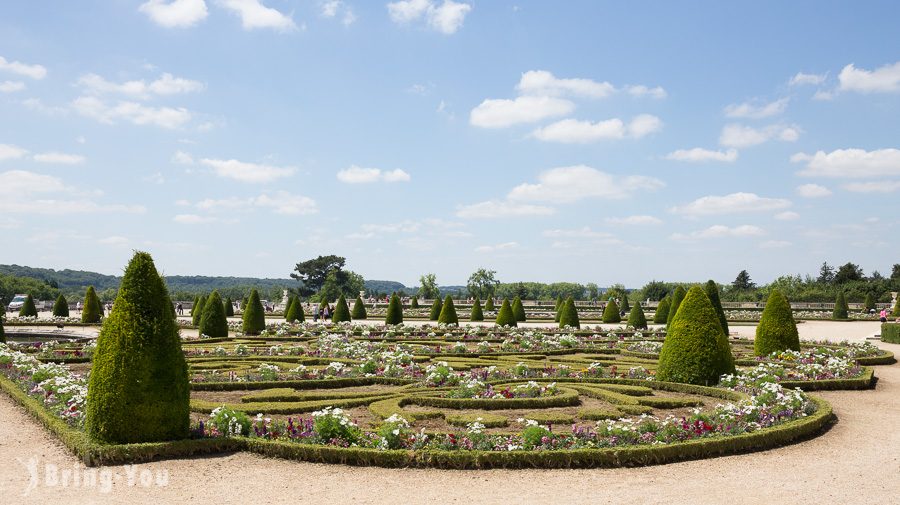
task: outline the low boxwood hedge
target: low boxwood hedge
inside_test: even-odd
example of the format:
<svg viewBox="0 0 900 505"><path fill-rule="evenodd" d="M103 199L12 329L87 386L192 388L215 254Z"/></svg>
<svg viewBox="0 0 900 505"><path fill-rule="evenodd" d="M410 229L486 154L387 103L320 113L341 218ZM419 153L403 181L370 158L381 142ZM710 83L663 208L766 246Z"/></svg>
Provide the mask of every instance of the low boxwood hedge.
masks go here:
<svg viewBox="0 0 900 505"><path fill-rule="evenodd" d="M900 344L900 323L881 323L881 340L884 342Z"/></svg>

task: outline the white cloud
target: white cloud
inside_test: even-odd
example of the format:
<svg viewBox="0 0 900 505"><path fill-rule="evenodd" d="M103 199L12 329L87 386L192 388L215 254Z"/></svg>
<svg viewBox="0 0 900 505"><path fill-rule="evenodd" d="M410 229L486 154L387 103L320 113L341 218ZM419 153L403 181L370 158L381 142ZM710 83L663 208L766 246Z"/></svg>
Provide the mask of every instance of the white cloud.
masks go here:
<svg viewBox="0 0 900 505"><path fill-rule="evenodd" d="M791 211L785 211L783 212L777 213L774 217L776 220L787 221L799 219L800 215L798 213Z"/></svg>
<svg viewBox="0 0 900 505"><path fill-rule="evenodd" d="M728 105L725 109L726 117L759 119L782 114L785 110L790 99L786 97L768 103L748 102Z"/></svg>
<svg viewBox="0 0 900 505"><path fill-rule="evenodd" d="M430 0L406 0L389 3L387 5L387 9L392 20L396 23L409 23L418 20L424 16L432 4Z"/></svg>
<svg viewBox="0 0 900 505"><path fill-rule="evenodd" d="M18 61L10 61L1 56L0 57L0 71L5 71L24 76L37 80L43 79L46 76L47 72L46 68L41 65L35 64L25 64Z"/></svg>
<svg viewBox="0 0 900 505"><path fill-rule="evenodd" d="M237 15L241 18L242 26L243 30L249 30L261 28L269 28L281 31L288 31L295 30L297 27L290 15L286 15L275 9L263 5L260 0L216 0L217 4Z"/></svg>
<svg viewBox="0 0 900 505"><path fill-rule="evenodd" d="M430 0L402 0L387 4L388 13L393 22L400 24L409 24L424 19L429 27L444 34L453 34L461 28L467 15L473 9L470 4L444 0L439 6Z"/></svg>
<svg viewBox="0 0 900 505"><path fill-rule="evenodd" d="M105 212L112 213L131 213L140 214L146 212L146 208L139 205L105 205L97 202L98 192L83 191L66 185L60 178L21 170L11 170L0 174L0 214L11 213L53 215Z"/></svg>
<svg viewBox="0 0 900 505"><path fill-rule="evenodd" d="M649 114L641 114L632 119L628 126L628 134L634 138L640 138L660 130L663 125L662 121L657 117Z"/></svg>
<svg viewBox="0 0 900 505"><path fill-rule="evenodd" d="M579 229L551 229L543 231L542 235L546 237L557 238L609 239L615 237L607 232L597 231L593 230L589 227L586 226Z"/></svg>
<svg viewBox="0 0 900 505"><path fill-rule="evenodd" d="M729 124L724 127L721 133L719 140L720 144L727 147L740 148L744 148L754 146L775 139L788 142L795 142L799 137L799 130L795 127L779 125L773 125L762 128L756 128L735 124Z"/></svg>
<svg viewBox="0 0 900 505"><path fill-rule="evenodd" d="M20 81L4 81L0 83L0 93L10 93L20 91L25 89L26 87L24 83Z"/></svg>
<svg viewBox="0 0 900 505"><path fill-rule="evenodd" d="M863 93L884 92L900 92L900 62L885 65L875 70L871 71L856 68L852 63L844 67L838 76L839 82L839 89L842 91L854 91Z"/></svg>
<svg viewBox="0 0 900 505"><path fill-rule="evenodd" d="M900 176L900 150L891 148L868 151L861 149L851 148L849 149L840 149L827 153L819 151L812 155L797 153L791 157L791 161L797 163L806 163L806 167L800 171L798 175L813 177L848 178L870 179L875 177Z"/></svg>
<svg viewBox="0 0 900 505"><path fill-rule="evenodd" d="M763 242L759 244L759 247L765 249L782 248L789 247L793 245L791 242L782 240L769 240Z"/></svg>
<svg viewBox="0 0 900 505"><path fill-rule="evenodd" d="M524 72L516 88L522 95L551 96L560 96L567 95L592 98L604 98L615 92L615 87L608 82L597 82L589 79L579 78L557 78L550 72L541 70Z"/></svg>
<svg viewBox="0 0 900 505"><path fill-rule="evenodd" d="M806 198L816 198L825 197L831 195L832 191L825 187L817 184L804 184L796 188L796 191L799 196Z"/></svg>
<svg viewBox="0 0 900 505"><path fill-rule="evenodd" d="M662 87L658 86L650 88L650 87L643 85L627 85L624 89L629 94L636 97L648 96L657 99L662 99L667 97L667 92Z"/></svg>
<svg viewBox="0 0 900 505"><path fill-rule="evenodd" d="M501 128L523 123L533 123L547 118L565 115L573 111L576 106L570 101L554 97L542 96L522 96L514 99L486 99L472 110L470 114L470 123L475 126L486 128Z"/></svg>
<svg viewBox="0 0 900 505"><path fill-rule="evenodd" d="M123 246L127 245L129 241L127 238L120 236L110 236L98 240L98 243L105 245L116 246Z"/></svg>
<svg viewBox="0 0 900 505"><path fill-rule="evenodd" d="M73 101L72 106L80 114L106 124L114 124L121 119L137 125L153 125L169 129L176 129L182 127L191 120L192 115L187 109L179 108L146 106L136 102L120 101L114 106L96 97L90 96L82 96Z"/></svg>
<svg viewBox="0 0 900 505"><path fill-rule="evenodd" d="M194 214L179 214L173 217L173 221L179 224L195 225L198 224L206 224L211 223L218 220L214 217L206 216L202 216Z"/></svg>
<svg viewBox="0 0 900 505"><path fill-rule="evenodd" d="M635 215L622 218L606 218L605 222L615 225L626 225L630 226L645 225L658 225L663 223L663 221L653 216L645 215Z"/></svg>
<svg viewBox="0 0 900 505"><path fill-rule="evenodd" d="M148 83L143 80L134 80L117 83L109 81L97 74L90 73L79 77L77 84L90 93L99 95L111 93L120 94L142 99L146 99L153 95L159 95L163 96L201 91L205 89L205 85L198 81L173 76L169 73L164 73L157 79Z"/></svg>
<svg viewBox="0 0 900 505"><path fill-rule="evenodd" d="M735 149L728 149L727 151L711 150L697 147L690 149L680 149L667 154L665 158L669 160L688 162L724 162L731 163L737 160L739 152Z"/></svg>
<svg viewBox="0 0 900 505"><path fill-rule="evenodd" d="M606 140L614 140L628 138L641 138L662 128L662 121L657 117L647 114L636 116L628 125L618 118L595 122L572 119L565 119L534 130L531 135L539 140L551 142L570 143L588 143Z"/></svg>
<svg viewBox="0 0 900 505"><path fill-rule="evenodd" d="M193 157L189 153L179 150L173 154L171 160L173 163L185 165L193 165L194 161Z"/></svg>
<svg viewBox="0 0 900 505"><path fill-rule="evenodd" d="M342 15L341 23L347 26L356 21L356 16L353 10L347 4L340 0L327 0L321 4L320 13L324 18L334 18Z"/></svg>
<svg viewBox="0 0 900 505"><path fill-rule="evenodd" d="M669 237L675 240L700 239L730 237L751 237L764 235L765 231L760 227L753 225L742 225L734 227L722 225L714 225L705 229L694 231L687 235L679 233L673 234Z"/></svg>
<svg viewBox="0 0 900 505"><path fill-rule="evenodd" d="M85 161L85 157L81 155L55 152L50 152L46 153L34 154L34 160L43 163L66 164L72 165L76 164L80 164Z"/></svg>
<svg viewBox="0 0 900 505"><path fill-rule="evenodd" d="M526 201L560 203L573 202L588 198L601 198L612 199L625 198L638 191L652 191L665 186L661 180L651 177L635 175L620 177L583 165L563 167L547 170L539 174L537 184L524 183L513 188L506 198L511 201Z"/></svg>
<svg viewBox="0 0 900 505"><path fill-rule="evenodd" d="M824 101L832 100L836 96L836 92L832 91L823 90L819 90L811 97L815 100Z"/></svg>
<svg viewBox="0 0 900 505"><path fill-rule="evenodd" d="M877 182L864 182L850 183L843 186L848 191L860 193L891 193L900 190L900 181L879 181Z"/></svg>
<svg viewBox="0 0 900 505"><path fill-rule="evenodd" d="M551 207L536 205L522 204L506 201L498 201L492 200L458 207L456 214L457 217L470 219L475 218L479 219L534 216L547 216L555 213L555 209Z"/></svg>
<svg viewBox="0 0 900 505"><path fill-rule="evenodd" d="M671 212L692 216L716 215L723 214L755 212L763 212L783 209L791 206L790 200L782 199L761 197L753 193L740 192L722 196L705 196L683 206L671 208Z"/></svg>
<svg viewBox="0 0 900 505"><path fill-rule="evenodd" d="M65 107L51 106L46 105L39 98L30 98L22 101L22 105L29 109L48 116L61 116L65 115L69 112Z"/></svg>
<svg viewBox="0 0 900 505"><path fill-rule="evenodd" d="M387 171L383 171L377 168L366 168L354 165L337 173L337 179L343 183L354 184L365 184L379 182L410 182L411 176L403 170L398 169Z"/></svg>
<svg viewBox="0 0 900 505"><path fill-rule="evenodd" d="M306 215L318 213L317 203L311 198L300 195L295 195L285 191L278 191L273 193L263 193L256 197L244 198L205 199L196 203L195 207L201 210L212 212L227 212L236 211L245 212L260 208L269 209L277 214L288 215Z"/></svg>
<svg viewBox="0 0 900 505"><path fill-rule="evenodd" d="M483 245L475 248L475 252L488 253L501 251L505 250L516 249L519 245L518 243L513 241L494 245Z"/></svg>
<svg viewBox="0 0 900 505"><path fill-rule="evenodd" d="M163 0L150 0L140 5L139 11L147 15L154 23L167 28L181 28L190 27L195 25L206 18L208 14L207 6L204 0L174 0L170 2Z"/></svg>
<svg viewBox="0 0 900 505"><path fill-rule="evenodd" d="M230 159L226 160L203 158L200 163L212 168L215 174L221 177L249 183L266 183L274 181L281 178L288 177L294 174L296 170L294 167L280 167L254 163L244 162L234 159Z"/></svg>
<svg viewBox="0 0 900 505"><path fill-rule="evenodd" d="M28 152L27 150L17 146L8 144L0 144L0 162L7 160L16 159L20 159L25 156Z"/></svg>
<svg viewBox="0 0 900 505"><path fill-rule="evenodd" d="M823 83L826 79L826 75L822 74L808 74L801 72L797 72L789 81L789 86L810 85L819 85Z"/></svg>

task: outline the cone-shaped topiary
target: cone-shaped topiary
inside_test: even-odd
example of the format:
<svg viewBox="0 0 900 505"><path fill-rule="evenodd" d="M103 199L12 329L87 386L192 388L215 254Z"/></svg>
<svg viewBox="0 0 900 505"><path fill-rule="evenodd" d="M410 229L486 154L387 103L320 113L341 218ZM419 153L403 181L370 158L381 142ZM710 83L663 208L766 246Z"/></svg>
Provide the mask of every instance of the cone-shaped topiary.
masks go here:
<svg viewBox="0 0 900 505"><path fill-rule="evenodd" d="M667 319L669 308L669 299L667 295L658 303L656 311L654 315L653 322L657 324L665 324Z"/></svg>
<svg viewBox="0 0 900 505"><path fill-rule="evenodd" d="M38 314L36 308L32 295L28 294L27 298L20 309L19 316L22 317L37 317Z"/></svg>
<svg viewBox="0 0 900 505"><path fill-rule="evenodd" d="M441 312L438 319L438 323L457 325L459 324L458 318L453 301L450 295L447 295L443 303Z"/></svg>
<svg viewBox="0 0 900 505"><path fill-rule="evenodd" d="M676 315L682 301L686 295L685 289L681 286L677 286L672 295L669 305L666 322L667 325L671 324L672 321Z"/></svg>
<svg viewBox="0 0 900 505"><path fill-rule="evenodd" d="M628 299L628 294L623 289L621 300L622 298L622 302L620 306L620 311L623 311L627 313L630 312L631 308Z"/></svg>
<svg viewBox="0 0 900 505"><path fill-rule="evenodd" d="M874 310L876 307L875 300L872 294L871 293L867 293L864 299L864 307L866 311Z"/></svg>
<svg viewBox="0 0 900 505"><path fill-rule="evenodd" d="M413 309L415 309L419 308L419 304L418 299L417 297L413 297L411 301L410 307Z"/></svg>
<svg viewBox="0 0 900 505"><path fill-rule="evenodd" d="M720 324L715 310L709 298L701 287L694 285L683 299L675 317L670 323L660 355L656 378L657 380L710 386L717 384L721 375L734 372L734 362L731 350Z"/></svg>
<svg viewBox="0 0 900 505"><path fill-rule="evenodd" d="M562 328L569 327L576 328L580 328L580 321L573 297L569 297L566 301L561 304L559 327Z"/></svg>
<svg viewBox="0 0 900 505"><path fill-rule="evenodd" d="M514 327L518 325L508 299L504 298L503 302L495 320L496 326L510 326Z"/></svg>
<svg viewBox="0 0 900 505"><path fill-rule="evenodd" d="M602 317L602 323L617 323L621 322L620 308L614 300L610 300L607 304L603 312Z"/></svg>
<svg viewBox="0 0 900 505"><path fill-rule="evenodd" d="M560 321L561 315L561 311L564 306L564 302L561 296L562 295L558 295L555 302L555 316L554 321L558 324Z"/></svg>
<svg viewBox="0 0 900 505"><path fill-rule="evenodd" d="M101 321L102 315L100 301L93 287L94 286L89 286L86 291L82 312L82 323L91 324L98 323Z"/></svg>
<svg viewBox="0 0 900 505"><path fill-rule="evenodd" d="M716 310L721 325L726 336L729 335L729 329L726 316L720 300L718 286L713 280L709 280L704 287L704 289L711 302Z"/></svg>
<svg viewBox="0 0 900 505"><path fill-rule="evenodd" d="M351 313L352 319L357 320L357 319L362 320L367 319L367 312L364 304L360 296L357 296Z"/></svg>
<svg viewBox="0 0 900 505"><path fill-rule="evenodd" d="M127 266L112 311L101 328L93 358L89 380L85 413L85 431L94 440L109 443L140 443L184 439L189 436L189 388L188 371L168 291L149 254L137 251Z"/></svg>
<svg viewBox="0 0 900 505"><path fill-rule="evenodd" d="M209 296L203 306L203 312L199 329L199 334L208 336L212 338L224 338L228 337L228 325L224 305L217 291L213 291Z"/></svg>
<svg viewBox="0 0 900 505"><path fill-rule="evenodd" d="M385 320L385 324L392 325L403 324L403 318L402 305L398 296L395 293L390 299Z"/></svg>
<svg viewBox="0 0 900 505"><path fill-rule="evenodd" d="M200 295L197 299L196 303L192 306L191 313L192 321L192 325L199 327L201 323L203 311L205 304L207 298L206 295Z"/></svg>
<svg viewBox="0 0 900 505"><path fill-rule="evenodd" d="M429 315L429 320L437 321L440 315L442 308L442 304L441 300L438 296L434 301Z"/></svg>
<svg viewBox="0 0 900 505"><path fill-rule="evenodd" d="M233 301L230 297L226 297L224 301L224 305L225 315L228 317L233 317L234 315L234 305Z"/></svg>
<svg viewBox="0 0 900 505"><path fill-rule="evenodd" d="M511 307L516 318L516 322L526 322L526 314L521 300L519 296L516 296L513 301Z"/></svg>
<svg viewBox="0 0 900 505"><path fill-rule="evenodd" d="M487 299L484 308L485 311L492 311L496 310L494 301L493 296L492 296Z"/></svg>
<svg viewBox="0 0 900 505"><path fill-rule="evenodd" d="M0 343L6 343L5 332L3 326L3 322L4 316L1 312L0 315Z"/></svg>
<svg viewBox="0 0 900 505"><path fill-rule="evenodd" d="M68 303L66 299L62 293L60 293L53 306L52 311L54 317L69 317L69 308Z"/></svg>
<svg viewBox="0 0 900 505"><path fill-rule="evenodd" d="M484 316L479 297L476 296L474 300L472 308L470 317L470 321L484 321Z"/></svg>
<svg viewBox="0 0 900 505"><path fill-rule="evenodd" d="M800 351L800 342L796 325L789 302L777 289L773 289L769 294L756 331L754 343L754 351L757 356L767 356L773 352L778 352L788 350Z"/></svg>
<svg viewBox="0 0 900 505"><path fill-rule="evenodd" d="M900 317L900 297L898 297L898 298L891 313L892 317Z"/></svg>
<svg viewBox="0 0 900 505"><path fill-rule="evenodd" d="M253 289L247 301L242 317L242 332L248 335L257 335L265 329L265 314L257 290Z"/></svg>
<svg viewBox="0 0 900 505"><path fill-rule="evenodd" d="M838 320L847 319L849 310L843 291L839 291L835 304L833 312L832 319Z"/></svg>
<svg viewBox="0 0 900 505"><path fill-rule="evenodd" d="M341 294L337 300L334 312L332 316L332 321L336 323L343 322L347 322L351 321L351 316L349 307L343 294Z"/></svg>
<svg viewBox="0 0 900 505"><path fill-rule="evenodd" d="M296 314L295 303L297 302L298 298L293 295L289 297L284 313L285 321L287 323L292 323L297 322L297 318Z"/></svg>
<svg viewBox="0 0 900 505"><path fill-rule="evenodd" d="M648 327L646 318L640 303L639 301L631 310L627 321L627 325L632 327L636 329L647 329Z"/></svg>

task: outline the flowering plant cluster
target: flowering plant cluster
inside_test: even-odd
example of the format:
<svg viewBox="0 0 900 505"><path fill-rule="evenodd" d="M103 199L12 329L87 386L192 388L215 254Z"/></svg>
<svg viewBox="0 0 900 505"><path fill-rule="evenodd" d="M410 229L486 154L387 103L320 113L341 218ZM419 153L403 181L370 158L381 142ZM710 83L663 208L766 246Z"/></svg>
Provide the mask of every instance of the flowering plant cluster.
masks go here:
<svg viewBox="0 0 900 505"><path fill-rule="evenodd" d="M32 356L13 350L5 344L0 343L0 372L15 383L18 387L31 396L42 401L48 409L73 426L82 427L84 420L84 410L87 394L87 378L72 372L65 366L52 363L42 363Z"/></svg>
<svg viewBox="0 0 900 505"><path fill-rule="evenodd" d="M492 385L475 378L471 378L460 383L457 388L446 393L445 396L449 398L479 398L500 399L523 398L534 398L552 396L558 394L559 391L555 382L545 385L538 384L537 382L531 381L527 383L514 386L508 386L499 390Z"/></svg>
<svg viewBox="0 0 900 505"><path fill-rule="evenodd" d="M625 347L628 351L645 354L659 354L662 348L663 343L655 341L640 341L638 342L630 343Z"/></svg>

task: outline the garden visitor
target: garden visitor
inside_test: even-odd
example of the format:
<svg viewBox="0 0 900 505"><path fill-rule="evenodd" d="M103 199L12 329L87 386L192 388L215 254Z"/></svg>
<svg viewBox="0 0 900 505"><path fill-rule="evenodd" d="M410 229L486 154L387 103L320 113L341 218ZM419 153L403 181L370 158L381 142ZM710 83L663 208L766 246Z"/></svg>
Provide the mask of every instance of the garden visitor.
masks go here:
<svg viewBox="0 0 900 505"><path fill-rule="evenodd" d="M886 309L882 309L880 313L880 322L884 323L885 322L887 321L887 311Z"/></svg>
<svg viewBox="0 0 900 505"><path fill-rule="evenodd" d="M328 305L326 303L326 305L323 310L323 319L327 319L330 315L330 310Z"/></svg>

